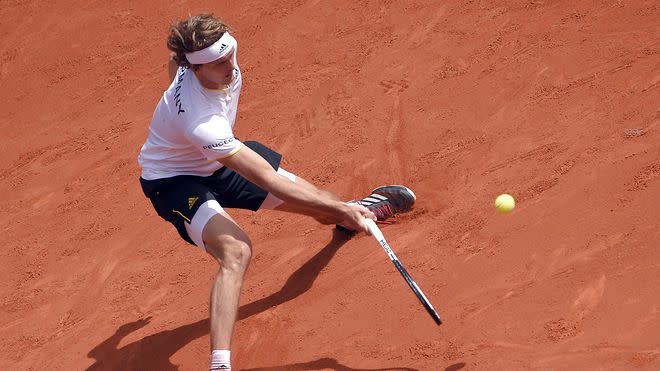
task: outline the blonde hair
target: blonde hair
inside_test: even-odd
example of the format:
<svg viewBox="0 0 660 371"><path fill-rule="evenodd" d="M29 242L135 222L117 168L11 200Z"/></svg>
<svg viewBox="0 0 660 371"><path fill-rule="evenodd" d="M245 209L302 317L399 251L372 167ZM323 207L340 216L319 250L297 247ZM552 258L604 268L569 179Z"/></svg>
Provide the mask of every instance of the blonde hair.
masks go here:
<svg viewBox="0 0 660 371"><path fill-rule="evenodd" d="M219 19L208 13L204 13L196 16L192 16L185 20L177 21L170 23L167 45L168 49L175 53L174 59L179 66L190 68L194 66L187 59L185 54L203 49L208 47L217 41L225 32L229 32L231 28Z"/></svg>

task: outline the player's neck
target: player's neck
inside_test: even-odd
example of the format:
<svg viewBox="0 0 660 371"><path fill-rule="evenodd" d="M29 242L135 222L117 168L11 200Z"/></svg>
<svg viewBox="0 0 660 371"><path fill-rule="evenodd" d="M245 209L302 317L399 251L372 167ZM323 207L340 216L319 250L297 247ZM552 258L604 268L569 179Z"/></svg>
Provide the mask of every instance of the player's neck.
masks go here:
<svg viewBox="0 0 660 371"><path fill-rule="evenodd" d="M194 73L197 79L204 88L212 90L223 90L228 88L230 84L227 84L217 83L211 80L204 78L204 76L196 73Z"/></svg>

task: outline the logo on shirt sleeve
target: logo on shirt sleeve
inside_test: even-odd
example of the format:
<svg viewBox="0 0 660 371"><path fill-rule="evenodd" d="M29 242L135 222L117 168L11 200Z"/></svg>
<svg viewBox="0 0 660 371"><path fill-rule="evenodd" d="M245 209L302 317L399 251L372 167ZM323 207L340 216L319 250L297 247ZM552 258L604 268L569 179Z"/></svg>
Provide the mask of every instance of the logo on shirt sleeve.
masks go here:
<svg viewBox="0 0 660 371"><path fill-rule="evenodd" d="M181 95L180 89L182 88L183 79L186 69L181 69L180 74L179 72L177 84L175 88L175 94L174 96L175 104L178 110L177 114L179 115L183 112L185 112L186 111L182 108Z"/></svg>
<svg viewBox="0 0 660 371"><path fill-rule="evenodd" d="M234 141L235 139L235 137L231 137L226 139L220 140L216 143L203 146L203 149L212 149L221 147L226 145Z"/></svg>

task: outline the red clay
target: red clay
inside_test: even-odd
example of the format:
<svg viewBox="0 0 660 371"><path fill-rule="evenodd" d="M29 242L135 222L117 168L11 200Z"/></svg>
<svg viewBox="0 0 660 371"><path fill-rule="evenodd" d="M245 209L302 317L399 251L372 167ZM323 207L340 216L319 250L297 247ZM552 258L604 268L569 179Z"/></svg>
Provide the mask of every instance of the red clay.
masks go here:
<svg viewBox="0 0 660 371"><path fill-rule="evenodd" d="M320 1L242 2L0 1L2 112L0 131L4 150L0 165L2 204L0 370L54 370L203 369L208 367L208 293L217 263L179 239L174 229L156 215L139 188L137 159L155 105L167 84L165 36L168 22L204 11L214 12L235 28L244 83L235 132L240 138L263 141L284 154L286 168L348 199L362 196L376 185L404 183L419 195L415 209L382 229L394 250L446 322L437 328L377 243L365 234L347 240L309 218L266 212L231 212L251 237L256 249L245 282L233 351L235 370L332 370L660 369L659 275L660 206L660 30L657 25L660 8L655 1ZM497 214L492 202L501 192L514 195L518 207L508 215Z"/></svg>

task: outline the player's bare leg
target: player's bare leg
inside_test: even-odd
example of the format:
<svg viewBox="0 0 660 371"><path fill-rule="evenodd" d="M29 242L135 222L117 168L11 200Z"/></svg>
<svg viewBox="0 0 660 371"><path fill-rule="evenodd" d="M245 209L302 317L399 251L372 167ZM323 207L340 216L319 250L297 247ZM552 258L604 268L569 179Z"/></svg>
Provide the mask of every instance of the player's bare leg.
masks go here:
<svg viewBox="0 0 660 371"><path fill-rule="evenodd" d="M232 337L237 316L240 292L244 275L248 267L251 255L251 243L248 237L229 215L225 213L220 213L212 217L204 228L202 236L206 249L219 263L219 270L214 280L210 297L210 334L212 350L230 350Z"/></svg>

